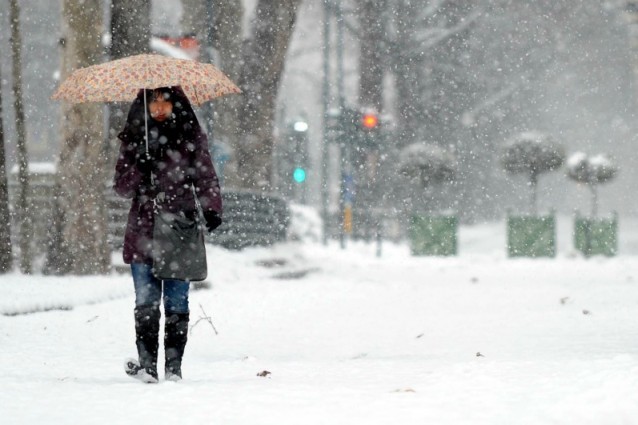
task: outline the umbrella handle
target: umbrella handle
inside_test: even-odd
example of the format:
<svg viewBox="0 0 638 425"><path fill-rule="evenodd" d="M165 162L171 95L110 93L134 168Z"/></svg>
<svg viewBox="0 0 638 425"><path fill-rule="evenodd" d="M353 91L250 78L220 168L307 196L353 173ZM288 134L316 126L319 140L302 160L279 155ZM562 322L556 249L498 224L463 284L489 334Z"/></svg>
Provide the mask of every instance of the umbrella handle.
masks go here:
<svg viewBox="0 0 638 425"><path fill-rule="evenodd" d="M148 117L147 98L147 91L144 87L143 92L144 90L144 107L145 129L145 147L147 158L149 155L149 151L148 130L148 125L147 121ZM151 185L153 186L155 185L153 172L151 170Z"/></svg>
<svg viewBox="0 0 638 425"><path fill-rule="evenodd" d="M145 133L145 142L146 154L150 153L149 152L148 131L147 115L148 111L147 106L147 100L146 89L143 89L144 93L144 103Z"/></svg>

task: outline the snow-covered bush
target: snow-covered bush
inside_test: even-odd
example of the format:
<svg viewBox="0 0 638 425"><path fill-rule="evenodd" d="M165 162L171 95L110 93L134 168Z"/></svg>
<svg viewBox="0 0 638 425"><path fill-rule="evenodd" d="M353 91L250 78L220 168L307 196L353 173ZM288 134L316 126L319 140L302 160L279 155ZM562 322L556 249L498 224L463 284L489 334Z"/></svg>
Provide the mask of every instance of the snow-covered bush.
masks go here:
<svg viewBox="0 0 638 425"><path fill-rule="evenodd" d="M404 179L403 186L407 194L403 202L405 206L410 213L431 211L445 209L445 195L435 187L453 180L457 171L457 163L453 154L437 145L422 143L414 143L402 149L398 159L398 172Z"/></svg>
<svg viewBox="0 0 638 425"><path fill-rule="evenodd" d="M408 206L411 214L409 230L412 251L413 255L455 255L457 251L457 218L451 214L440 215L440 210L445 208L441 203L437 203L437 195L444 204L448 202L441 190L434 190L434 187L453 180L457 171L457 163L454 155L447 150L437 145L422 143L414 143L404 148L400 153L398 166L400 174L408 180L406 187L410 192L411 196L407 198L406 206ZM438 214L431 214L438 209Z"/></svg>
<svg viewBox="0 0 638 425"><path fill-rule="evenodd" d="M323 222L319 213L315 208L303 205L291 203L289 206L291 217L290 224L288 228L288 239L296 241L317 243L322 240L323 228Z"/></svg>
<svg viewBox="0 0 638 425"><path fill-rule="evenodd" d="M565 153L564 148L549 136L538 132L523 132L513 138L506 144L501 161L504 168L507 172L514 174L524 174L527 176L530 188L530 206L532 211L536 213L538 179L540 175L547 172L556 170L563 165L565 158Z"/></svg>
<svg viewBox="0 0 638 425"><path fill-rule="evenodd" d="M614 162L606 156L602 154L590 157L581 152L576 152L567 160L567 173L568 177L580 183L586 184L590 189L592 193L592 217L597 216L598 204L598 197L597 188L599 184L608 182L614 179L618 172L618 168Z"/></svg>
<svg viewBox="0 0 638 425"><path fill-rule="evenodd" d="M403 175L414 181L424 189L433 185L451 181L454 177L457 169L455 157L448 151L436 145L421 143L414 143L403 149L400 155L399 171Z"/></svg>

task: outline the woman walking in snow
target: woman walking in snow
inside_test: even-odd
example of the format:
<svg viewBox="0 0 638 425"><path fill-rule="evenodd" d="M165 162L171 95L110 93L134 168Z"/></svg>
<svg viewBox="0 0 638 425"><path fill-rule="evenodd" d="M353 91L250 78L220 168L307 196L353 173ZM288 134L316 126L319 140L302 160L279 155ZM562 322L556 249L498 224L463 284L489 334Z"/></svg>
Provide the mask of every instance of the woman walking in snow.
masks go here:
<svg viewBox="0 0 638 425"><path fill-rule="evenodd" d="M160 322L160 302L163 301L165 316L164 348L165 352L165 379L170 380L182 379L181 367L187 336L189 317L189 282L185 280L159 279L153 275L153 252L154 205L160 200L163 209L193 219L197 213L196 201L200 203L207 229L211 232L221 224L222 203L219 184L211 159L206 136L201 128L190 103L180 86L141 90L131 106L124 129L118 136L121 142L114 180L114 189L120 196L132 199L125 236L123 251L124 263L130 264L135 290L135 307L134 312L138 361L128 360L125 368L129 375L149 383L158 382L157 364ZM148 145L145 137L148 132Z"/></svg>

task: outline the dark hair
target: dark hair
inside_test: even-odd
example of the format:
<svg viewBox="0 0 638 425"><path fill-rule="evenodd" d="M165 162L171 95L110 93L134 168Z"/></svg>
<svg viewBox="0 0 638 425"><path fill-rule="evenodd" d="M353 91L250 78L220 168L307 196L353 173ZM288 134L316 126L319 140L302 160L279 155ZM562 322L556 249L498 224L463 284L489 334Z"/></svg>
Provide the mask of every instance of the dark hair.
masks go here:
<svg viewBox="0 0 638 425"><path fill-rule="evenodd" d="M158 92L164 95L167 100L170 100L173 105L173 115L164 125L170 127L171 131L186 139L190 139L202 130L190 102L184 93L180 86L174 86L140 90L136 98L131 105L125 126L121 133L117 136L124 142L139 142L143 141L145 132L144 99L144 94L146 91L146 104L153 100ZM150 114L146 117L150 120Z"/></svg>
<svg viewBox="0 0 638 425"><path fill-rule="evenodd" d="M161 88L149 89L146 90L147 102L150 102L162 96L164 100L169 100L172 104L174 100L173 91L170 87L159 87Z"/></svg>

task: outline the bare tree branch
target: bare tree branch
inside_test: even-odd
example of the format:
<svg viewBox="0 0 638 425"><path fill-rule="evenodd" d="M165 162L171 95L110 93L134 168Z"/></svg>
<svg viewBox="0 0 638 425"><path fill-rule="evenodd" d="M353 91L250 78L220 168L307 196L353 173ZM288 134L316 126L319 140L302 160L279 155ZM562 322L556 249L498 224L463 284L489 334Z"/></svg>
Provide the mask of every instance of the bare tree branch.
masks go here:
<svg viewBox="0 0 638 425"><path fill-rule="evenodd" d="M190 328L190 332L192 333L192 331L196 325L202 321L205 321L209 323L213 329L216 335L218 335L218 332L214 325L212 321L212 319L205 311L201 304L199 304L199 306L203 314Z"/></svg>

